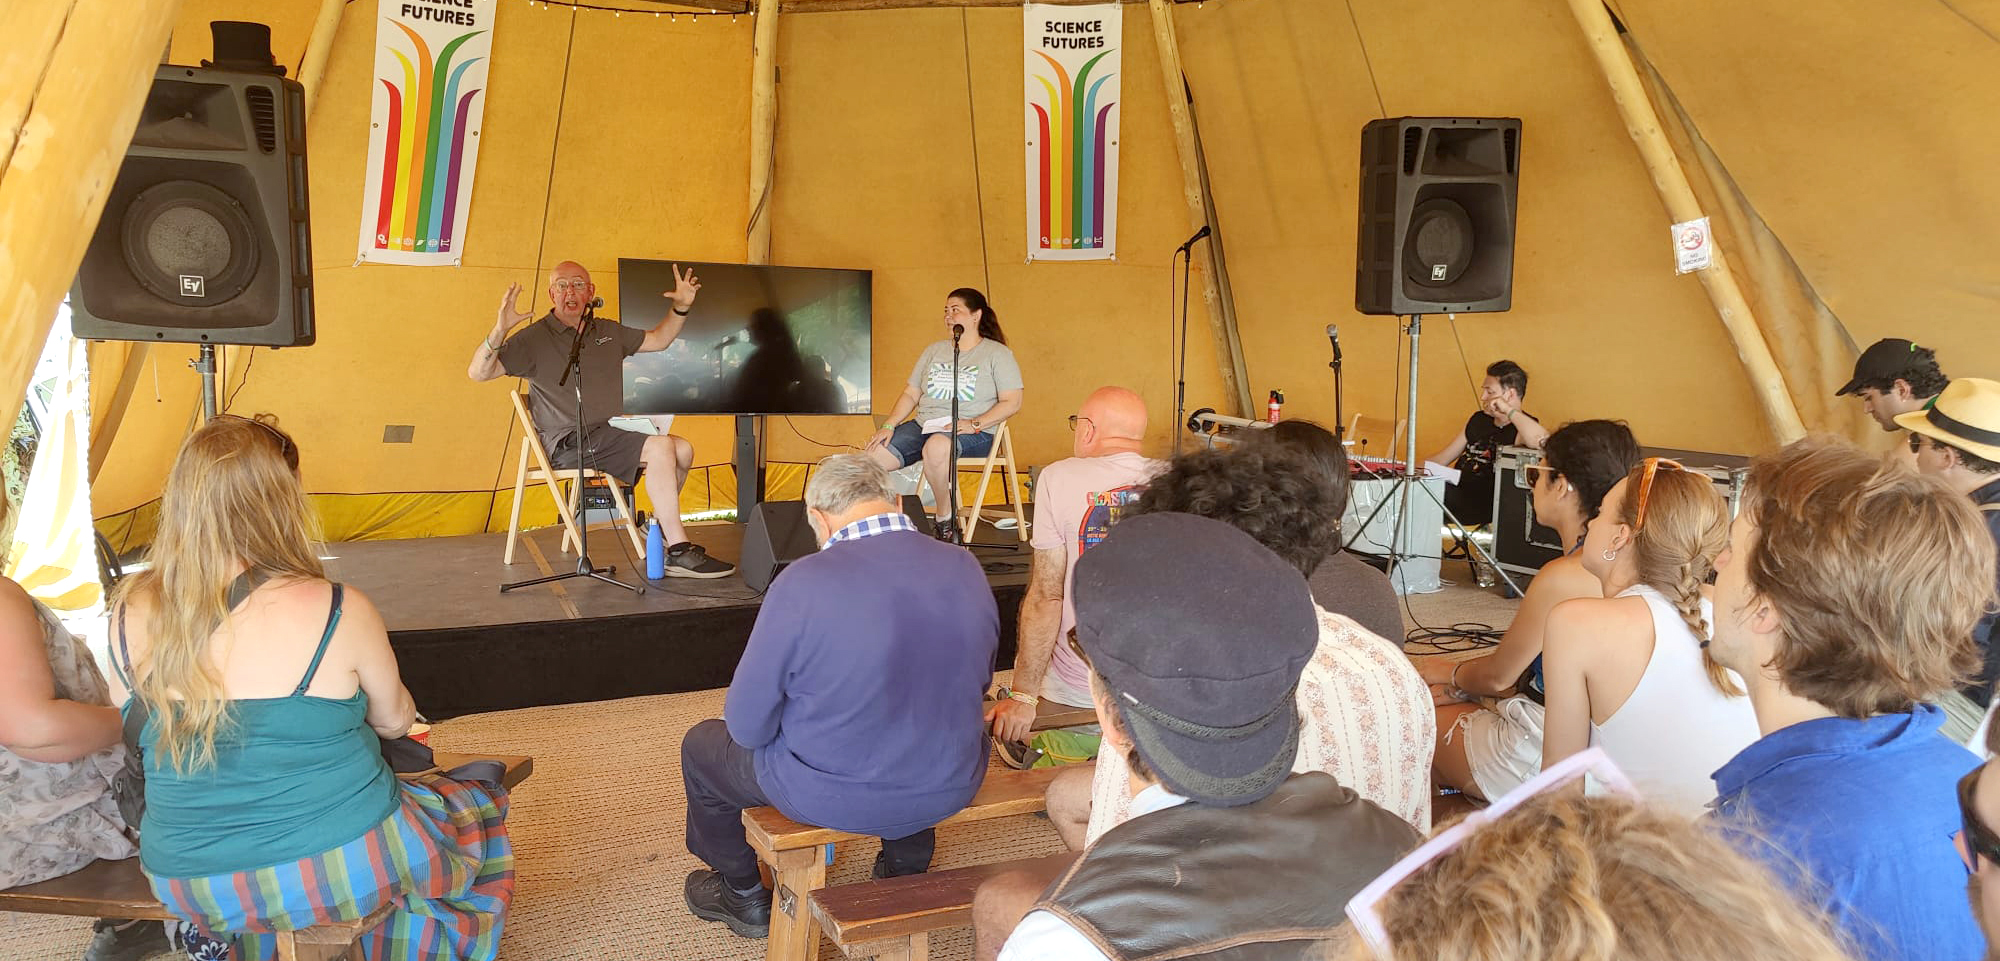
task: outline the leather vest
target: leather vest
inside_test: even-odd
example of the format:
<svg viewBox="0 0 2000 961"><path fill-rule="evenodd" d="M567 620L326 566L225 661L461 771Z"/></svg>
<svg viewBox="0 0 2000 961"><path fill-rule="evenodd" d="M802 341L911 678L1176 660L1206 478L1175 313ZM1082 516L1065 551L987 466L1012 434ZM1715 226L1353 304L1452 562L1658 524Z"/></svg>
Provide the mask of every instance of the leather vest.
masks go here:
<svg viewBox="0 0 2000 961"><path fill-rule="evenodd" d="M1065 920L1114 961L1198 957L1234 961L1289 961L1329 957L1336 942L1346 942L1344 909L1348 899L1423 840L1407 822L1355 794L1321 771L1289 777L1270 797L1241 807L1214 807L1191 802L1139 817L1106 832L1035 905Z"/></svg>

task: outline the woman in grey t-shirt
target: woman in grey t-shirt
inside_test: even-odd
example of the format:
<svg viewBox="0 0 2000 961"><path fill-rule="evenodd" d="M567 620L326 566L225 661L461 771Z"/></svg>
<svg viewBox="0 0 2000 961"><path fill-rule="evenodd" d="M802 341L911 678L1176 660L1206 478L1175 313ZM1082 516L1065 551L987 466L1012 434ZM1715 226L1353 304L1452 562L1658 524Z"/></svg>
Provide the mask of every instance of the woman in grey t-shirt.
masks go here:
<svg viewBox="0 0 2000 961"><path fill-rule="evenodd" d="M995 312L979 290L962 287L948 294L944 311L945 338L925 347L912 371L907 384L880 427L864 448L867 454L886 469L895 471L921 459L933 492L948 491L949 449L943 438L956 433L959 457L984 457L991 451L996 427L1021 409L1023 385L1019 365L1007 345ZM957 529L947 498L941 496L935 509L937 537L957 543ZM954 326L961 326L957 370L953 370L951 332ZM958 399L958 421L954 428L950 421L954 385Z"/></svg>

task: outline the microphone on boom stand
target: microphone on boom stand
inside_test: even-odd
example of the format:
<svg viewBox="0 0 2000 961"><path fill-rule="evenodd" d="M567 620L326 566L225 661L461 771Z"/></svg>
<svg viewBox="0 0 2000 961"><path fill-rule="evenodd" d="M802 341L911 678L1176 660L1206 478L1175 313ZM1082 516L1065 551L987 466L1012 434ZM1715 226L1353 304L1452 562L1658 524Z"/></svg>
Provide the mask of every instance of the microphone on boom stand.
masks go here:
<svg viewBox="0 0 2000 961"><path fill-rule="evenodd" d="M1326 333L1330 342L1333 357L1328 366L1334 371L1335 383L1336 421L1334 432L1337 442L1345 442L1346 420L1344 414L1344 375L1342 363L1342 351L1338 338L1337 325L1329 323L1326 327Z"/></svg>
<svg viewBox="0 0 2000 961"><path fill-rule="evenodd" d="M558 387L565 386L571 374L579 363L580 351L591 322L594 318L594 309L603 305L602 296L586 301L584 313L578 324L562 377L558 380Z"/></svg>
<svg viewBox="0 0 2000 961"><path fill-rule="evenodd" d="M958 454L959 448L958 427L960 415L959 403L960 347L964 326L955 322L952 326L952 386L950 398L950 425L947 432L948 440L948 518L955 532L958 524L959 501ZM955 536L953 543L960 543Z"/></svg>

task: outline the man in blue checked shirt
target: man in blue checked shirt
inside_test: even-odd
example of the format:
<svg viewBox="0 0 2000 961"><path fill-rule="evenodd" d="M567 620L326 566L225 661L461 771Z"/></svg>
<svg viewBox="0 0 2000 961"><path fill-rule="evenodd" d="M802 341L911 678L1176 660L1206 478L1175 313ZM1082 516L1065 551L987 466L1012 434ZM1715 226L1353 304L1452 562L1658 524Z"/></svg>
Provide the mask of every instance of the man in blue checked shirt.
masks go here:
<svg viewBox="0 0 2000 961"><path fill-rule="evenodd" d="M968 803L983 781L988 751L982 707L998 642L999 612L980 564L969 551L925 536L900 512L886 472L864 455L842 454L823 460L806 485L806 510L822 550L789 565L769 590L726 697L724 719L703 721L688 732L682 746L689 851L710 867L688 875L685 898L694 916L724 923L744 938L767 936L771 904L739 816L745 808L772 805L795 821L884 838L873 872L878 879L927 870L934 848L934 825Z"/></svg>

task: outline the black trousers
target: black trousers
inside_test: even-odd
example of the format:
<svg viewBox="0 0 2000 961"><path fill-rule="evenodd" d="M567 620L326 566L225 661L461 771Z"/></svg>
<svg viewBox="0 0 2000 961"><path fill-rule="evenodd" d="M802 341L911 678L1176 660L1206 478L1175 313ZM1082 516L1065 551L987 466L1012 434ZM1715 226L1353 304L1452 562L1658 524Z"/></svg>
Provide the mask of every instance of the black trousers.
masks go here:
<svg viewBox="0 0 2000 961"><path fill-rule="evenodd" d="M753 753L732 740L722 719L709 719L694 726L683 739L681 761L687 807L687 847L690 852L721 875L734 888L745 891L759 882L756 854L749 844L741 820L742 810L771 804L757 781ZM927 871L935 849L935 829L928 829L901 839L883 839L881 868L890 877Z"/></svg>

